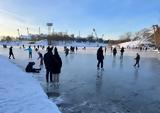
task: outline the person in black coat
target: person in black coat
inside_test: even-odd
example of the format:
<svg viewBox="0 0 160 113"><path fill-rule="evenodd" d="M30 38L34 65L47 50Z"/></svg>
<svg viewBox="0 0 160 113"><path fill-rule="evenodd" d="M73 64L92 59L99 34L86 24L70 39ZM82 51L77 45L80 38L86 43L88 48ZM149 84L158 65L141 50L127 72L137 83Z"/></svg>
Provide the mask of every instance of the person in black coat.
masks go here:
<svg viewBox="0 0 160 113"><path fill-rule="evenodd" d="M49 78L50 78L50 82L54 81L52 79L52 68L54 68L53 63L54 60L55 62L55 59L52 52L53 48L54 47L49 47L48 45L47 49L47 53L45 54L44 55L44 62L46 70L46 82L48 83L49 82Z"/></svg>
<svg viewBox="0 0 160 113"><path fill-rule="evenodd" d="M122 59L123 58L124 48L123 46L120 51L121 52L120 59Z"/></svg>
<svg viewBox="0 0 160 113"><path fill-rule="evenodd" d="M115 57L117 53L117 51L116 46L113 50L113 56Z"/></svg>
<svg viewBox="0 0 160 113"><path fill-rule="evenodd" d="M27 64L25 71L26 69L26 73L27 72L40 73L38 72L42 69L38 68L40 69L33 68L34 64L35 66L35 62L29 62L28 65Z"/></svg>
<svg viewBox="0 0 160 113"><path fill-rule="evenodd" d="M52 63L54 63L54 67L56 68L53 68L52 72L54 75L54 82L59 83L59 74L61 73L62 61L60 56L59 55L57 48L55 46L54 51L54 56L56 60L57 61Z"/></svg>
<svg viewBox="0 0 160 113"><path fill-rule="evenodd" d="M97 65L97 69L99 69L99 65L101 64L101 68L103 69L103 61L104 59L102 47L101 45L100 47L97 51L97 58L98 62Z"/></svg>
<svg viewBox="0 0 160 113"><path fill-rule="evenodd" d="M135 68L137 64L137 67L139 67L140 55L137 53L136 59L135 57L136 63L134 65Z"/></svg>
<svg viewBox="0 0 160 113"><path fill-rule="evenodd" d="M14 60L15 58L13 52L13 48L12 45L9 49L9 59L10 59L11 55Z"/></svg>
<svg viewBox="0 0 160 113"><path fill-rule="evenodd" d="M69 50L66 46L65 51L65 55L68 56L69 52Z"/></svg>

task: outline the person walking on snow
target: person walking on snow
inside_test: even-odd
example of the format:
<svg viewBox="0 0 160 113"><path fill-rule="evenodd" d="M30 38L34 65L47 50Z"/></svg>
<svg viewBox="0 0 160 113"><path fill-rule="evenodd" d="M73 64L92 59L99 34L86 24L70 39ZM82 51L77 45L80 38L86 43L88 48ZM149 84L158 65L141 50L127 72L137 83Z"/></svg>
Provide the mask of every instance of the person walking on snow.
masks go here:
<svg viewBox="0 0 160 113"><path fill-rule="evenodd" d="M101 45L97 51L97 59L98 61L97 65L97 69L99 69L99 65L101 64L101 69L103 69L103 61L104 59L102 47Z"/></svg>
<svg viewBox="0 0 160 113"><path fill-rule="evenodd" d="M136 59L135 57L136 63L134 65L135 68L137 64L137 67L139 67L140 55L137 53Z"/></svg>
<svg viewBox="0 0 160 113"><path fill-rule="evenodd" d="M11 55L14 60L15 58L13 52L13 48L12 45L9 49L9 59L10 59Z"/></svg>

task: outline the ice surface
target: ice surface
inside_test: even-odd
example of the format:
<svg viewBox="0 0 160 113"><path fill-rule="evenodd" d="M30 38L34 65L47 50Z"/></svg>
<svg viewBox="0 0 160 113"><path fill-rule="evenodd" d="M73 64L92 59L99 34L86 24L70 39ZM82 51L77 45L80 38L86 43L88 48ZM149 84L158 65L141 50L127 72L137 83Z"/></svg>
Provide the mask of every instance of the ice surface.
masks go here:
<svg viewBox="0 0 160 113"><path fill-rule="evenodd" d="M56 102L60 110L64 113L160 113L160 87L159 89L160 81L160 59L159 61L160 55L155 52L149 51L145 52L145 51L142 52L134 50L125 50L123 61L119 59L119 49L118 54L115 59L112 56L110 49L107 49L107 53L105 54L104 65L104 71L97 71L96 66L97 62L96 57L96 52L97 48L89 47L85 50L80 49L73 54L69 54L66 58L62 47L58 47L63 62L62 71L60 75L60 84L58 87L51 84L47 85L45 79L45 68L39 74L35 74L34 77L38 80L49 97L53 102ZM13 50L15 52L16 60L9 60L19 66L23 70L29 60L28 57L28 52L18 49L18 47L14 47ZM135 62L134 58L137 52L141 54L140 68L134 68L133 65ZM8 56L8 49L0 48L1 55ZM34 50L32 61L36 61L37 67L39 62L37 59L37 54ZM39 50L44 54L47 51L43 50Z"/></svg>

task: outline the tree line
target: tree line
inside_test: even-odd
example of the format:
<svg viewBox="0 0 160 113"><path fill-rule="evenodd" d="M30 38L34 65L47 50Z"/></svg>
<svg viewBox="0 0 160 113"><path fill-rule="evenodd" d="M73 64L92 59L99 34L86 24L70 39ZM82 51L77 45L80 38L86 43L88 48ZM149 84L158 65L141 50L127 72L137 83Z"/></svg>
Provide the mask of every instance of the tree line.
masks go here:
<svg viewBox="0 0 160 113"><path fill-rule="evenodd" d="M23 36L19 37L18 37L14 38L16 37L5 36L0 40L3 41L8 41L6 42L13 41L22 41L20 40L27 41L36 41L45 40L45 39L49 41L64 41L68 42L69 41L84 42L90 42L92 43L97 42L101 43L116 44L130 41L131 39L131 34L129 33L124 34L126 35L120 36L120 38L116 40L109 39L107 40L101 39L103 38L94 37L93 35L89 35L86 37L75 37L74 34L70 35L64 34L58 34L46 35L40 34L42 35L31 35L30 38L24 38Z"/></svg>

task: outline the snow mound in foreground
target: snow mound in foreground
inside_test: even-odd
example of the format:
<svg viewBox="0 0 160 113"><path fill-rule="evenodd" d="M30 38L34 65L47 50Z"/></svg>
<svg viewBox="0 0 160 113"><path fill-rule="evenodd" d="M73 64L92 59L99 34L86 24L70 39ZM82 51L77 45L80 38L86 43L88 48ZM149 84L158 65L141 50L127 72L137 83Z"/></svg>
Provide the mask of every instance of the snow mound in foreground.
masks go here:
<svg viewBox="0 0 160 113"><path fill-rule="evenodd" d="M40 85L31 75L24 72L6 59L0 56L0 63L1 61L0 70L0 113L60 113L57 106L49 100L47 96L42 89Z"/></svg>

